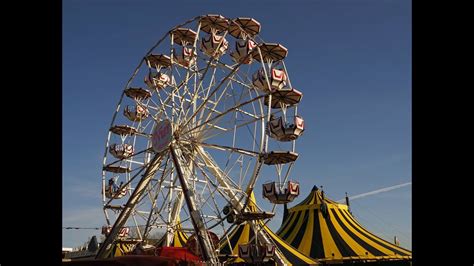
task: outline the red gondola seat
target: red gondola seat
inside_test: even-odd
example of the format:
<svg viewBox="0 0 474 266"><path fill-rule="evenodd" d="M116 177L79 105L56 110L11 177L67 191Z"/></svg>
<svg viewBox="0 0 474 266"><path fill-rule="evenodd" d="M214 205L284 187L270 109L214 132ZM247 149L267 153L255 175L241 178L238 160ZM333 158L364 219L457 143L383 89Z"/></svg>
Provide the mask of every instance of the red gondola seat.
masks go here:
<svg viewBox="0 0 474 266"><path fill-rule="evenodd" d="M234 62L238 63L242 61L242 64L249 64L253 61L251 53L252 49L256 46L255 42L249 39L246 40L242 39L237 39L236 42L235 47L235 51L234 51L230 54Z"/></svg>
<svg viewBox="0 0 474 266"><path fill-rule="evenodd" d="M163 73L157 72L150 72L149 74L145 76L145 83L150 89L155 90L153 89L158 89L158 90L166 88L170 83L170 77L167 75Z"/></svg>
<svg viewBox="0 0 474 266"><path fill-rule="evenodd" d="M214 32L212 32L212 33L208 35L203 37L201 40L201 46L200 48L202 52L212 57L215 56L220 56L224 54L227 50L228 48L228 41L222 36Z"/></svg>
<svg viewBox="0 0 474 266"><path fill-rule="evenodd" d="M259 89L265 92L273 91L281 89L287 85L287 76L285 72L283 70L274 68L272 68L269 74L267 69L267 73L270 86L270 91L269 89L265 72L263 68L261 68L255 73L254 74L252 80L253 85Z"/></svg>
<svg viewBox="0 0 474 266"><path fill-rule="evenodd" d="M137 106L126 106L123 113L125 117L127 117L130 121L137 122L141 121L149 117L149 113L148 109L140 105L135 105Z"/></svg>
<svg viewBox="0 0 474 266"><path fill-rule="evenodd" d="M300 116L295 116L292 123L283 123L283 117L277 117L270 120L267 124L266 132L270 137L275 139L279 141L291 141L296 139L303 134L304 130L304 119Z"/></svg>
<svg viewBox="0 0 474 266"><path fill-rule="evenodd" d="M271 202L275 204L283 204L291 202L297 197L299 196L299 183L291 181L289 181L281 187L278 182L272 182L261 185L263 186L263 197L267 199Z"/></svg>

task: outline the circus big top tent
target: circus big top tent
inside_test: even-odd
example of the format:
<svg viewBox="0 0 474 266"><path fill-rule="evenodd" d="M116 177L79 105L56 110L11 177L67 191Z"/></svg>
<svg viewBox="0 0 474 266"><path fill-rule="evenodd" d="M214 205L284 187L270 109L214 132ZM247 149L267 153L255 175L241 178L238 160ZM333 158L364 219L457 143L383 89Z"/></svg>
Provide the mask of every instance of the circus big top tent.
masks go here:
<svg viewBox="0 0 474 266"><path fill-rule="evenodd" d="M412 253L408 250L384 240L367 231L352 215L349 210L347 205L336 202L325 197L323 192L314 186L310 194L300 203L291 208L287 209L285 204L285 210L282 225L276 234L292 246L305 255L324 263L343 263L370 262L379 263L383 261L386 263L390 262L402 265L410 265Z"/></svg>

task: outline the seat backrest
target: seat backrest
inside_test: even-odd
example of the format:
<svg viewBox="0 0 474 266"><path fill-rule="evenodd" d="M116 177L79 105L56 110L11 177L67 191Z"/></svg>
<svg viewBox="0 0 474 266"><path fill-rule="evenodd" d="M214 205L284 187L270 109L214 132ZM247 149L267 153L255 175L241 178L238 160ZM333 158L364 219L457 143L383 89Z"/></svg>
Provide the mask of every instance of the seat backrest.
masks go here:
<svg viewBox="0 0 474 266"><path fill-rule="evenodd" d="M300 129L304 129L304 122L303 118L299 116L295 116L294 123L296 126L296 127Z"/></svg>
<svg viewBox="0 0 474 266"><path fill-rule="evenodd" d="M270 183L266 184L264 184L263 183L264 195L271 195L275 193L275 188L274 183Z"/></svg>
<svg viewBox="0 0 474 266"><path fill-rule="evenodd" d="M273 68L272 71L272 78L279 81L286 80L286 73L282 70L277 69Z"/></svg>

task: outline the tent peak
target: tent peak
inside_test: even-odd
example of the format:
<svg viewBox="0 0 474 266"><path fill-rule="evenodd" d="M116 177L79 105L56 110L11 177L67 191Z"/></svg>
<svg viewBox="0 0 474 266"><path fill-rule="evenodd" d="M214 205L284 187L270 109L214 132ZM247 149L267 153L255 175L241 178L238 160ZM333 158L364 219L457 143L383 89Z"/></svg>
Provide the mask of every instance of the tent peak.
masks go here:
<svg viewBox="0 0 474 266"><path fill-rule="evenodd" d="M318 189L318 188L315 184L312 189L312 191L317 191Z"/></svg>

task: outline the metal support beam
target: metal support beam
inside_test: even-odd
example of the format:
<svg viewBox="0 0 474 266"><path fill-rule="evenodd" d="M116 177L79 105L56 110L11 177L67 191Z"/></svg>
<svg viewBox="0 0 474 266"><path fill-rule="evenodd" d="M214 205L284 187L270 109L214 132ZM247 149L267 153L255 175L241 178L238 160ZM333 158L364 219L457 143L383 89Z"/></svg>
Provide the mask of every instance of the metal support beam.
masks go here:
<svg viewBox="0 0 474 266"><path fill-rule="evenodd" d="M191 218L192 223L194 228L201 251L204 260L213 264L215 264L219 262L211 243L200 212L197 208L193 198L194 192L191 190L189 190L188 184L181 167L181 164L175 149L174 144L170 144L170 150L173 161L177 171L177 175L181 184L182 190Z"/></svg>
<svg viewBox="0 0 474 266"><path fill-rule="evenodd" d="M179 219L179 215L182 207L183 201L183 195L182 191L178 191L174 202L173 203L172 209L170 215L169 223L171 226L168 231L167 234L167 240L166 244L169 245L176 231L176 226Z"/></svg>
<svg viewBox="0 0 474 266"><path fill-rule="evenodd" d="M244 203L243 201L238 199L236 195L226 179L225 173L218 167L216 162L206 153L201 146L198 151L201 155L206 164L207 168L216 178L218 182L223 188L229 199L233 207L239 212L246 209L249 211L248 202ZM270 243L274 244L270 237L266 234L265 230L257 230L257 237L261 243ZM277 265L287 265L283 258L284 256L275 244L276 250L274 258ZM255 179L261 166L261 162L257 161L254 171L253 176ZM258 224L254 221L249 221L253 228L257 228ZM250 187L247 187L246 193L250 198ZM254 180L252 183L256 182Z"/></svg>
<svg viewBox="0 0 474 266"><path fill-rule="evenodd" d="M120 230L126 222L141 197L145 191L146 188L154 176L159 167L162 157L163 159L162 153L157 153L152 160L149 166L146 170L138 184L125 205L119 216L115 222L110 232L102 244L96 256L96 259L104 258L108 247L116 238Z"/></svg>

